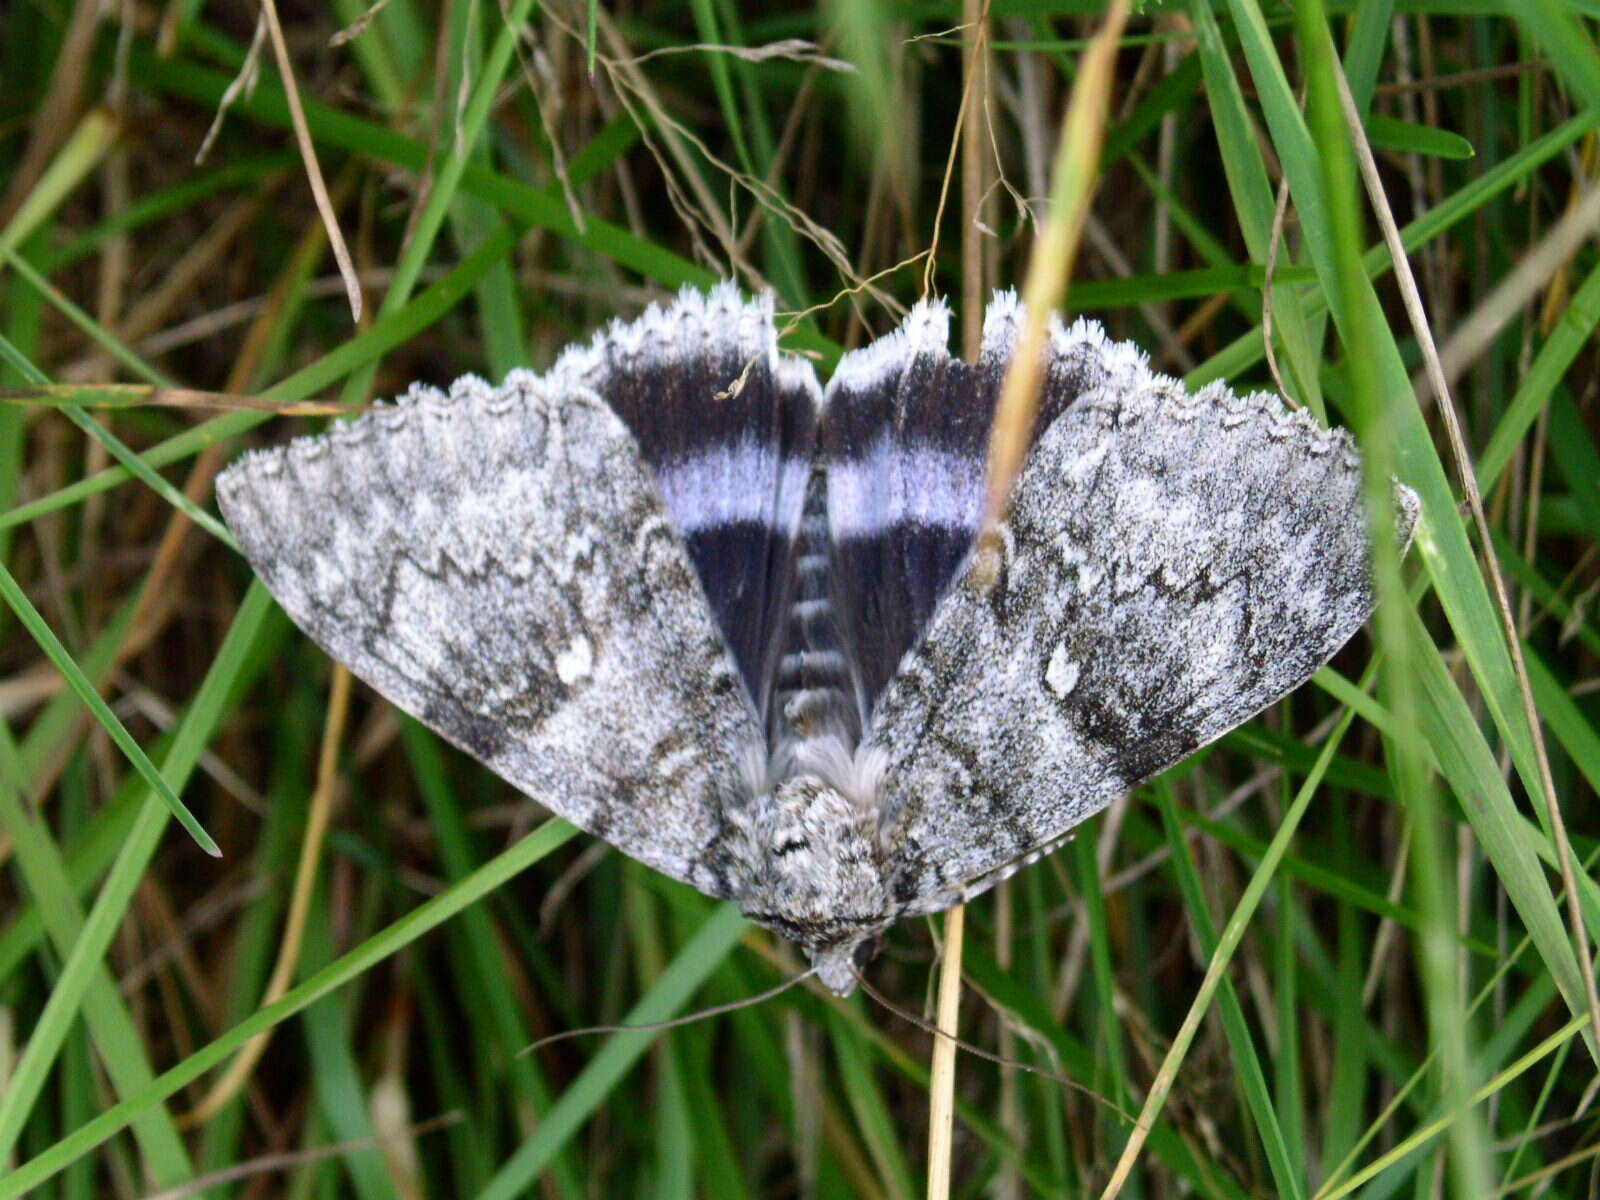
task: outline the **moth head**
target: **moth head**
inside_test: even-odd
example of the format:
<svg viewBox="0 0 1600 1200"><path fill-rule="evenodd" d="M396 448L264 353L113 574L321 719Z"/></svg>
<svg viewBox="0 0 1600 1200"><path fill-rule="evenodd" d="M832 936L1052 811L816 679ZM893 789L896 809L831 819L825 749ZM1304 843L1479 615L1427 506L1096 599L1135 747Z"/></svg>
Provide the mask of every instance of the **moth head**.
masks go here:
<svg viewBox="0 0 1600 1200"><path fill-rule="evenodd" d="M847 996L853 992L857 982L857 975L865 969L877 952L881 944L881 935L876 932L853 942L847 941L818 949L806 948L820 981L838 995Z"/></svg>
<svg viewBox="0 0 1600 1200"><path fill-rule="evenodd" d="M777 931L804 948L825 984L842 995L855 987L854 967L868 960L875 938L892 920L876 830L877 812L868 810L816 775L802 774L785 780L753 807L759 868L750 891L740 902L746 917ZM857 959L864 944L868 947L865 959Z"/></svg>

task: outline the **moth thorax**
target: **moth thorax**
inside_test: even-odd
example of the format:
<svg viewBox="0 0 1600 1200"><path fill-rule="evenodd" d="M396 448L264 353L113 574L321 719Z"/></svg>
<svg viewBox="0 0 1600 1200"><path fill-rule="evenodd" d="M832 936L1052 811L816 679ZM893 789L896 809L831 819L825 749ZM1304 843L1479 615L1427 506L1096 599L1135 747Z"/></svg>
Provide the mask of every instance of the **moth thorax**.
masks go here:
<svg viewBox="0 0 1600 1200"><path fill-rule="evenodd" d="M772 918L766 921L811 950L861 938L862 931L885 924L887 898L876 834L876 817L819 777L803 774L787 779L757 804L756 823L762 850L762 877L747 911L754 919Z"/></svg>

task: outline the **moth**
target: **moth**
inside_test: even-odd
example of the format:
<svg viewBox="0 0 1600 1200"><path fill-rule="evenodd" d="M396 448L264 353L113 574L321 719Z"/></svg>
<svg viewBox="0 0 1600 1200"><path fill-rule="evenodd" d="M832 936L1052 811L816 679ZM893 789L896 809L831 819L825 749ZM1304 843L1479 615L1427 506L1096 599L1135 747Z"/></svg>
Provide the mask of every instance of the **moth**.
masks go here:
<svg viewBox="0 0 1600 1200"><path fill-rule="evenodd" d="M217 479L219 505L254 569L296 624L358 677L546 807L653 868L722 899L803 947L825 985L845 995L890 924L966 901L1063 843L1084 819L1298 687L1361 627L1375 604L1358 458L1351 438L1265 395L1238 397L1219 384L1191 393L1089 321L1051 325L1038 430L997 537L977 548L990 417L1024 317L1014 293L998 293L986 311L981 360L972 366L948 355L948 309L937 300L918 303L897 331L843 357L824 390L807 360L778 350L771 296L750 301L728 283L611 326L542 375L514 370L498 388L469 375L443 392L423 385L349 423L241 458ZM1395 485L1396 537L1407 543L1418 514L1416 495Z"/></svg>

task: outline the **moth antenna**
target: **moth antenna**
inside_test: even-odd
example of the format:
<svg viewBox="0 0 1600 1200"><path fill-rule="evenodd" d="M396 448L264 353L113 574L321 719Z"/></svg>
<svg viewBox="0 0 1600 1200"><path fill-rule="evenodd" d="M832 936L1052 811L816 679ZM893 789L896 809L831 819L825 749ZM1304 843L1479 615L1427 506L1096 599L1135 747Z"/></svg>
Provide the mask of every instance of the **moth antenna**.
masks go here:
<svg viewBox="0 0 1600 1200"><path fill-rule="evenodd" d="M947 1039L963 1050L982 1059L1004 1066L1015 1068L1042 1076L1081 1093L1117 1114L1131 1125L1139 1126L1136 1116L1100 1094L1068 1077L1032 1064L993 1053L950 1033L889 999L869 983L859 969L853 968L856 980L866 994L882 1007L919 1028L937 1037Z"/></svg>
<svg viewBox="0 0 1600 1200"><path fill-rule="evenodd" d="M801 983L815 974L818 968L814 966L804 972L756 995L699 1010L679 1017L652 1023L600 1025L557 1033L537 1040L519 1051L515 1057L520 1058L552 1043L584 1035L630 1032L646 1032L661 1031L694 1023L712 1017L766 1002Z"/></svg>

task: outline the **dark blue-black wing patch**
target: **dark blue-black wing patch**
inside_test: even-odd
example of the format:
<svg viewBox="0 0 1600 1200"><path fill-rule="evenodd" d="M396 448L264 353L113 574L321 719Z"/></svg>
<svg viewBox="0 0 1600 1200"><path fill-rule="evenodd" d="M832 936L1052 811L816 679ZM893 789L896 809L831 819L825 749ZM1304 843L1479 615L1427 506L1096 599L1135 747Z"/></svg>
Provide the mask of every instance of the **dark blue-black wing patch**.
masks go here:
<svg viewBox="0 0 1600 1200"><path fill-rule="evenodd" d="M815 453L821 391L809 362L777 351L771 295L748 301L729 283L706 295L686 288L668 309L652 307L635 322L614 324L588 346L569 351L555 368L573 383L593 388L628 426L658 482L668 512L686 544L718 624L727 641L758 713L766 720L783 649L795 579L795 553L802 507Z"/></svg>
<svg viewBox="0 0 1600 1200"><path fill-rule="evenodd" d="M842 358L825 392L821 450L828 477L835 602L842 635L855 670L863 724L905 655L918 641L972 544L983 510L988 437L999 390L1019 332L1022 310L1014 292L997 293L986 312L982 353L976 366L949 356L947 308L938 300L918 303L898 331ZM1104 372L1089 356L1073 355L1055 360L1043 387L1036 431L1043 430Z"/></svg>

